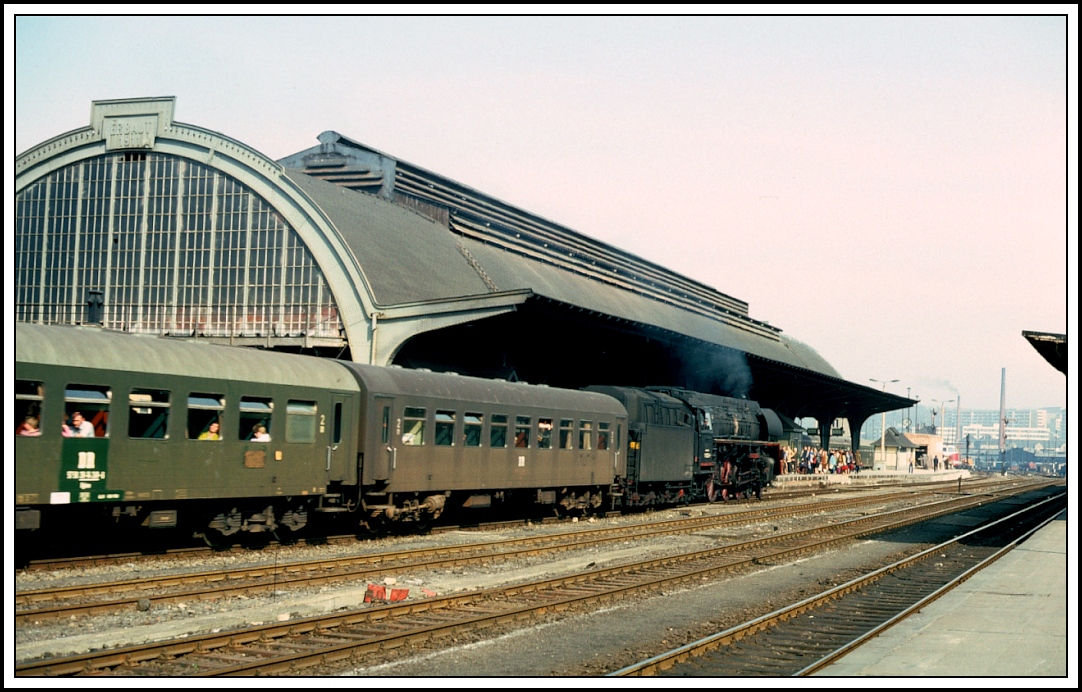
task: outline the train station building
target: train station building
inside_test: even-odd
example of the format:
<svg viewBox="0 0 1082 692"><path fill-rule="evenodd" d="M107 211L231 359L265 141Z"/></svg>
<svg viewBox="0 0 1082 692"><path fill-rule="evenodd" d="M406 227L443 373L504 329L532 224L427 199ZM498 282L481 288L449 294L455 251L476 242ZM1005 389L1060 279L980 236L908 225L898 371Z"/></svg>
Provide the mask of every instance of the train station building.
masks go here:
<svg viewBox="0 0 1082 692"><path fill-rule="evenodd" d="M572 388L594 384L674 386L721 395L745 396L788 417L816 417L825 444L834 420L844 417L857 432L870 415L911 405L910 400L846 380L813 349L751 315L748 302L334 132L322 132L313 146L276 161L223 134L174 121L174 97L94 101L89 125L57 136L17 156L14 258L16 320L41 323L100 324L105 328L352 359L359 362L429 369Z"/></svg>

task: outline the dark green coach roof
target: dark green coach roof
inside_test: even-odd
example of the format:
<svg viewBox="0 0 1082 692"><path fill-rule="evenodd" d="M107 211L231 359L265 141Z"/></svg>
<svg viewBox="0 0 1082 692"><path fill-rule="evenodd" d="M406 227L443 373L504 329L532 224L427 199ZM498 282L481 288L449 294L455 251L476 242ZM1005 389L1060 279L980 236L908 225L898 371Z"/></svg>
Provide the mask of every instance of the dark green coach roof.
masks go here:
<svg viewBox="0 0 1082 692"><path fill-rule="evenodd" d="M125 333L88 326L63 326L16 323L16 364L60 365L116 371L214 378L281 385L309 386L335 390L358 391L357 382L339 362L321 358L277 353L255 349L220 346L194 340Z"/></svg>

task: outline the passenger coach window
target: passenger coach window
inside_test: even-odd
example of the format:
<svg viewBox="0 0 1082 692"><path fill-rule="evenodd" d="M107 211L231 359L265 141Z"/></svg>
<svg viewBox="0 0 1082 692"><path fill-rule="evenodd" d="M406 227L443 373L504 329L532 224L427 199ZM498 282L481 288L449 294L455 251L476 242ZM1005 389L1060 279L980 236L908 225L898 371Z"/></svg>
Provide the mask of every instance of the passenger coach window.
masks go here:
<svg viewBox="0 0 1082 692"><path fill-rule="evenodd" d="M15 411L16 434L20 436L37 437L41 435L41 412L43 400L43 383L36 381L16 380Z"/></svg>
<svg viewBox="0 0 1082 692"><path fill-rule="evenodd" d="M187 435L189 439L210 440L221 440L221 424L225 406L225 399L223 394L206 393L191 393L188 397L188 414Z"/></svg>
<svg viewBox="0 0 1082 692"><path fill-rule="evenodd" d="M505 414L492 414L490 424L490 447L495 448L507 448L507 438L508 416Z"/></svg>
<svg viewBox="0 0 1082 692"><path fill-rule="evenodd" d="M92 385L70 384L65 391L65 420L62 424L62 432L65 437L108 437L108 422L111 399L111 388Z"/></svg>
<svg viewBox="0 0 1082 692"><path fill-rule="evenodd" d="M597 450L607 450L609 447L609 438L610 434L609 430L610 424L607 422L599 422L598 425Z"/></svg>
<svg viewBox="0 0 1082 692"><path fill-rule="evenodd" d="M271 440L269 433L271 426L273 410L273 400L269 398L242 397L239 406L239 418L238 439L262 442Z"/></svg>
<svg viewBox="0 0 1082 692"><path fill-rule="evenodd" d="M424 432L426 413L426 409L418 407L405 407L403 412L404 424L404 431L402 437L402 444L410 446L419 446L424 444Z"/></svg>
<svg viewBox="0 0 1082 692"><path fill-rule="evenodd" d="M435 446L453 446L454 440L455 411L436 410L435 415Z"/></svg>
<svg viewBox="0 0 1082 692"><path fill-rule="evenodd" d="M481 447L483 419L483 414L466 412L464 415L464 446L469 447Z"/></svg>
<svg viewBox="0 0 1082 692"><path fill-rule="evenodd" d="M286 426L285 441L289 443L310 443L315 442L316 436L317 408L316 401L306 401L288 400L286 414Z"/></svg>
<svg viewBox="0 0 1082 692"><path fill-rule="evenodd" d="M592 421L580 421L579 444L579 450L592 450Z"/></svg>
<svg viewBox="0 0 1082 692"><path fill-rule="evenodd" d="M381 431L381 442L386 445L389 441L390 417L391 409L388 405L382 408Z"/></svg>
<svg viewBox="0 0 1082 692"><path fill-rule="evenodd" d="M342 420L343 404L339 402L335 404L334 410L333 431L333 444L340 444L342 437Z"/></svg>
<svg viewBox="0 0 1082 692"><path fill-rule="evenodd" d="M573 420L569 419L561 419L560 423L559 442L559 449L574 449L573 442Z"/></svg>
<svg viewBox="0 0 1082 692"><path fill-rule="evenodd" d="M163 390L135 389L129 395L129 429L128 433L130 438L163 439L167 437L167 428L170 404L170 392Z"/></svg>
<svg viewBox="0 0 1082 692"><path fill-rule="evenodd" d="M540 418L538 425L538 449L551 449L553 424L552 419Z"/></svg>
<svg viewBox="0 0 1082 692"><path fill-rule="evenodd" d="M531 417L517 416L516 418L515 437L514 446L517 448L528 448L529 444L531 423Z"/></svg>

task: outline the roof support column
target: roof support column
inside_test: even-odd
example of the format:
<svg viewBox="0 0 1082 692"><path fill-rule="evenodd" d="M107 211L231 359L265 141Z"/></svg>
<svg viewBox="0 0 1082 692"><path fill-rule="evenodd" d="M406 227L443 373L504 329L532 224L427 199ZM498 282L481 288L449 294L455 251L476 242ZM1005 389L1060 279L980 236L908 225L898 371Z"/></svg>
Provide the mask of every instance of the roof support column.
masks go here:
<svg viewBox="0 0 1082 692"><path fill-rule="evenodd" d="M825 450L829 448L831 425L836 415L832 412L828 413L820 412L816 417L818 423L820 438L820 448Z"/></svg>
<svg viewBox="0 0 1082 692"><path fill-rule="evenodd" d="M856 460L863 466L863 461L859 456L860 434L864 423L871 415L862 411L851 413L846 417L849 425L851 438L851 450Z"/></svg>

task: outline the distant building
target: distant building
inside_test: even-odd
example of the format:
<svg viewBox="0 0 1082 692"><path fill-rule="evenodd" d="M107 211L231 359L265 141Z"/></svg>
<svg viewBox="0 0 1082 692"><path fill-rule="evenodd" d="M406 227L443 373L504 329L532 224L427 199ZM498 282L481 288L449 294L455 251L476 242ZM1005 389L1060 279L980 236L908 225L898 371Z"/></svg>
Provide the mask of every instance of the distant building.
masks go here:
<svg viewBox="0 0 1082 692"><path fill-rule="evenodd" d="M963 409L959 412L948 407L946 413L946 420L938 419L933 429L927 416L911 420L908 432L903 424L906 411L887 412L886 417L887 425L905 433L941 434L944 444L956 445L963 454L968 434L971 454L998 452L999 409ZM1068 421L1065 409L1060 407L1047 407L1038 409L1006 409L1005 416L1007 420L1006 433L1007 446L1026 449L1042 455L1051 455L1056 450L1065 451L1068 437ZM861 437L870 440L879 440L881 416L873 416L867 420L861 431ZM960 419L962 430L958 436L958 423ZM926 409L919 412L926 415Z"/></svg>

